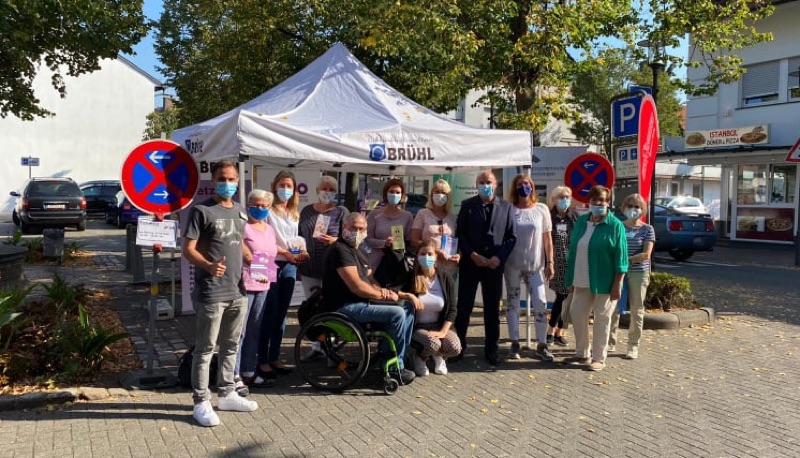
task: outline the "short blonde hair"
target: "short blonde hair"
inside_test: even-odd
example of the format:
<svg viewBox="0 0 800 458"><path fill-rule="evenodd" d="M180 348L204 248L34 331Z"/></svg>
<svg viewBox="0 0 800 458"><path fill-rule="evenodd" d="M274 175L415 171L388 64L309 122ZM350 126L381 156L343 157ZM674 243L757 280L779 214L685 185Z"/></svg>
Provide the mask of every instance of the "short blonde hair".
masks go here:
<svg viewBox="0 0 800 458"><path fill-rule="evenodd" d="M561 194L566 194L572 197L572 191L570 187L564 186L557 186L551 190L549 200L551 204L556 204L556 201Z"/></svg>
<svg viewBox="0 0 800 458"><path fill-rule="evenodd" d="M435 206L433 202L433 195L435 190L440 190L447 195L448 199L445 205L445 209L448 215L452 213L452 191L451 187L447 181L443 179L439 179L432 185L431 189L426 207L431 210L434 210Z"/></svg>
<svg viewBox="0 0 800 458"><path fill-rule="evenodd" d="M320 178L316 188L318 190L323 184L327 184L334 188L333 189L338 191L338 181L333 177L329 175L324 175L320 177Z"/></svg>
<svg viewBox="0 0 800 458"><path fill-rule="evenodd" d="M624 211L627 205L632 204L638 205L642 212L642 216L646 215L648 210L647 204L643 197L637 193L628 195L623 201L622 204L622 210Z"/></svg>
<svg viewBox="0 0 800 458"><path fill-rule="evenodd" d="M252 189L248 195L247 199L248 203L254 200L261 199L266 199L269 203L269 205L272 205L274 201L274 196L271 192L261 189Z"/></svg>

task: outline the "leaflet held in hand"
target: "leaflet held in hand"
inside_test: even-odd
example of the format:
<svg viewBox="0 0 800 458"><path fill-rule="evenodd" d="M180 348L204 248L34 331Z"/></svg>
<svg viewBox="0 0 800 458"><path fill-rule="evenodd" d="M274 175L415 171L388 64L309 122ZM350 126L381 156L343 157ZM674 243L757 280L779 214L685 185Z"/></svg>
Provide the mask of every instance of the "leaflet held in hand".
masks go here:
<svg viewBox="0 0 800 458"><path fill-rule="evenodd" d="M252 260L250 266L250 275L251 279L261 282L277 282L277 266L268 253L259 251L254 251Z"/></svg>
<svg viewBox="0 0 800 458"><path fill-rule="evenodd" d="M405 250L405 246L403 226L401 225L391 226L391 236L393 237L392 248L394 250Z"/></svg>
<svg viewBox="0 0 800 458"><path fill-rule="evenodd" d="M442 235L441 248L444 253L448 256L454 256L457 254L458 246L458 240L457 238L445 235Z"/></svg>
<svg viewBox="0 0 800 458"><path fill-rule="evenodd" d="M330 223L331 218L327 215L319 214L316 221L313 233L312 238L318 238L324 235L328 235L328 230Z"/></svg>

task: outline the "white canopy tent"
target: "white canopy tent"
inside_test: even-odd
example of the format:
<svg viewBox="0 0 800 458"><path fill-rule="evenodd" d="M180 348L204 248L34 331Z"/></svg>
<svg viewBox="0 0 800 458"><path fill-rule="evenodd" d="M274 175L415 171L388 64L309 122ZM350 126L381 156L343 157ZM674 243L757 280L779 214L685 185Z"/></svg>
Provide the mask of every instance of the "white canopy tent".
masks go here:
<svg viewBox="0 0 800 458"><path fill-rule="evenodd" d="M249 157L253 162L282 168L291 167L329 169L376 174L419 175L531 164L532 138L530 132L473 128L447 118L417 104L389 86L370 71L338 42L304 69L258 97L215 118L173 132L172 139L182 145L199 161L237 160L240 154Z"/></svg>

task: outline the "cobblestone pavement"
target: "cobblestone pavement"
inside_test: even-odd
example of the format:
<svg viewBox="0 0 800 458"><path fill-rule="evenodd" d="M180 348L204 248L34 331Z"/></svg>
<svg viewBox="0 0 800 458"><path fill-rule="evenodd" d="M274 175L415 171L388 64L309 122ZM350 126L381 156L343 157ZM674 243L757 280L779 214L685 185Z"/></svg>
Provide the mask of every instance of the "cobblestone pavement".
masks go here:
<svg viewBox="0 0 800 458"><path fill-rule="evenodd" d="M798 456L800 433L800 369L798 362L800 331L796 320L779 320L745 314L728 303L728 309L713 325L672 331L645 331L638 361L628 361L611 354L606 370L598 373L532 359L531 351L524 351L521 361L507 362L492 372L480 359L481 316L473 316L469 356L451 367L449 375L424 377L389 397L380 392L376 373L371 373L355 391L335 395L314 391L302 385L296 374L281 378L274 388L253 390L261 409L251 413L220 412L223 425L209 429L196 426L192 421L190 395L184 391L118 393L114 398L49 410L0 413L0 456L181 456L326 456L425 457L500 456L615 457L624 456L781 457ZM191 338L194 317L184 316L158 323L162 367L172 366L168 360ZM112 287L129 296L118 304L124 319L135 332L134 319L146 324L144 309L134 305L145 302L147 291L115 282ZM114 276L115 260L100 259L106 268L71 274L74 281L100 275ZM284 342L284 358L290 361L295 327L290 319L289 335ZM784 269L786 285L797 285L799 272ZM711 306L715 306L713 291L695 283ZM556 350L557 356L568 356L570 347ZM747 291L757 296L760 288L755 284ZM624 336L619 349L625 350Z"/></svg>

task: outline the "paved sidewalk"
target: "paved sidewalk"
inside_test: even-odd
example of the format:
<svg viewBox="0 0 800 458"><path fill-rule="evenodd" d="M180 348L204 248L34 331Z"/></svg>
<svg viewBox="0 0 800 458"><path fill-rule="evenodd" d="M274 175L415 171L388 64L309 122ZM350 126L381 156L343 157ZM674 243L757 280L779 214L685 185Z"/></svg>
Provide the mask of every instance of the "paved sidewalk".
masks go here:
<svg viewBox="0 0 800 458"><path fill-rule="evenodd" d="M0 456L181 456L285 456L373 456L377 457L548 456L566 457L719 456L796 457L800 438L800 328L795 320L781 320L737 314L730 303L719 321L710 326L670 331L645 331L639 360L629 361L612 354L605 372L594 373L533 359L530 351L523 351L523 360L507 363L491 372L480 357L482 328L479 314L474 316L468 358L451 366L448 376L431 375L403 388L396 396L384 396L374 375L355 391L334 395L310 390L294 374L280 379L274 388L257 390L252 395L262 408L252 413L220 413L223 425L208 430L192 423L190 393L174 390L81 403L52 411L0 413ZM123 321L143 339L147 287L130 287L118 259L100 258L104 268L63 270L68 281L85 281L90 287L109 286L118 296ZM158 322L159 364L170 368L179 350L193 335L193 315ZM283 356L291 363L295 322L291 318ZM707 305L715 307L716 292L696 284ZM800 273L788 269L788 284L797 284ZM749 284L749 294L768 296L768 292ZM558 357L568 355L569 349L556 349ZM743 259L753 255L736 251Z"/></svg>

